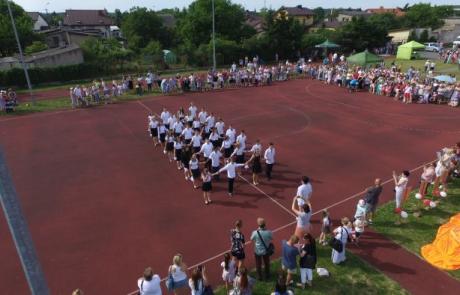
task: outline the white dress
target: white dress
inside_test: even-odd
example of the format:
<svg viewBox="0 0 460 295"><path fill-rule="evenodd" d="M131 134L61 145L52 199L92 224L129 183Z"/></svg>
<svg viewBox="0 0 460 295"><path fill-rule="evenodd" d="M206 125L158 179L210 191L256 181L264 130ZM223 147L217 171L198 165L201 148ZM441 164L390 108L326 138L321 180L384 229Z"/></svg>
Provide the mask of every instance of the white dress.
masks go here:
<svg viewBox="0 0 460 295"><path fill-rule="evenodd" d="M401 208L401 207L403 200L405 191L408 181L408 179L404 176L402 176L398 181L397 185L395 187L395 194L396 208Z"/></svg>
<svg viewBox="0 0 460 295"><path fill-rule="evenodd" d="M338 264L346 260L346 254L345 256L346 250L346 246L348 237L347 230L345 227L339 227L334 231L336 232L335 237L337 239L341 241L343 245L343 249L340 253L333 249L332 252L332 256L331 256L333 264Z"/></svg>

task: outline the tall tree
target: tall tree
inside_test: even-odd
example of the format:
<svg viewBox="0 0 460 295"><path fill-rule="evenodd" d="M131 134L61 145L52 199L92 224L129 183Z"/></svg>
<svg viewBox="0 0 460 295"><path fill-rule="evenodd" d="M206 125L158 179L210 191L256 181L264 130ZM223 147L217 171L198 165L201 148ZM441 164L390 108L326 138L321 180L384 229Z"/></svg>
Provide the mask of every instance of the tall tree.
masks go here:
<svg viewBox="0 0 460 295"><path fill-rule="evenodd" d="M17 45L12 26L6 2L6 0L0 0L0 39L1 37L0 46L0 57L8 56L18 52ZM27 14L22 7L14 3L10 3L13 15L20 40L23 49L31 44L33 41L39 39L33 31L33 21Z"/></svg>
<svg viewBox="0 0 460 295"><path fill-rule="evenodd" d="M162 21L155 11L142 7L133 7L126 15L123 20L121 29L124 37L127 39L129 47L134 50L138 50L147 46L150 41L159 41L162 45L167 46L169 45L169 38L168 34L165 34L166 30L163 25Z"/></svg>
<svg viewBox="0 0 460 295"><path fill-rule="evenodd" d="M432 6L428 3L420 3L409 7L405 16L406 24L408 27L415 28L425 28L429 27L435 29L441 27L443 24L442 18L444 18L453 15L453 8L450 6Z"/></svg>
<svg viewBox="0 0 460 295"><path fill-rule="evenodd" d="M353 17L353 19L340 29L339 34L338 41L345 49L350 50L356 50L360 51L366 49L370 49L384 46L388 40L388 32L385 28L376 26L369 21L362 17Z"/></svg>
<svg viewBox="0 0 460 295"><path fill-rule="evenodd" d="M272 51L278 54L280 58L286 58L295 57L300 52L302 36L304 32L304 27L299 22L282 11L276 12L271 11L266 17L266 33L270 42Z"/></svg>
<svg viewBox="0 0 460 295"><path fill-rule="evenodd" d="M186 9L184 14L177 24L179 33L183 40L197 46L200 44L207 44L211 40L212 30L212 0L196 0ZM229 0L215 0L215 7L216 35L221 38L240 42L244 38L251 34L256 33L252 30L249 30L244 23L245 17L245 12L242 6L233 3Z"/></svg>

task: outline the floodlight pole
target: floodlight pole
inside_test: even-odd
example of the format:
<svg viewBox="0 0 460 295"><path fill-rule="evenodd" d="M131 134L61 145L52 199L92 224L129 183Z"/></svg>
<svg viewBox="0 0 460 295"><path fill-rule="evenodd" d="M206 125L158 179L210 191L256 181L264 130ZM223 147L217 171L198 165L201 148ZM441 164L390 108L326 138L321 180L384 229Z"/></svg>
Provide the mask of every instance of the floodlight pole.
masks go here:
<svg viewBox="0 0 460 295"><path fill-rule="evenodd" d="M216 54L215 37L215 0L212 0L212 35L213 53L213 71L216 71Z"/></svg>
<svg viewBox="0 0 460 295"><path fill-rule="evenodd" d="M35 104L35 99L33 95L33 92L31 83L27 68L27 66L25 63L21 45L15 23L13 15L10 4L10 0L6 0L6 2L11 20L12 25L15 36L19 51L19 56L20 62L23 68L31 99L32 103Z"/></svg>
<svg viewBox="0 0 460 295"><path fill-rule="evenodd" d="M8 170L6 160L2 149L0 146L0 202L6 219L24 272L32 295L48 295L49 293L44 274L41 267L34 247L32 238L20 206L18 197Z"/></svg>

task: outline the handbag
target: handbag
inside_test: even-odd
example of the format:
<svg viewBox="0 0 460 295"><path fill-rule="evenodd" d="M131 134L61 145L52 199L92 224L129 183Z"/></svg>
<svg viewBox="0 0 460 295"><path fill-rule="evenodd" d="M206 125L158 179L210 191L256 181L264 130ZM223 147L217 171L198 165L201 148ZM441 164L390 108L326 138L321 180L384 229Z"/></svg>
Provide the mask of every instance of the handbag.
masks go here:
<svg viewBox="0 0 460 295"><path fill-rule="evenodd" d="M170 268L168 275L168 277L166 281L166 285L167 289L171 291L172 290L174 289L174 281L171 271L171 270Z"/></svg>
<svg viewBox="0 0 460 295"><path fill-rule="evenodd" d="M212 287L208 285L208 286L205 287L203 291L202 295L214 295L214 293Z"/></svg>
<svg viewBox="0 0 460 295"><path fill-rule="evenodd" d="M329 246L333 248L335 250L340 253L343 251L343 245L342 241L334 237L329 242ZM343 229L344 228L341 228L341 232Z"/></svg>
<svg viewBox="0 0 460 295"><path fill-rule="evenodd" d="M274 254L275 250L274 244L273 243L269 243L269 246L267 247L258 229L257 232L257 233L266 251L266 254L270 256L272 256Z"/></svg>

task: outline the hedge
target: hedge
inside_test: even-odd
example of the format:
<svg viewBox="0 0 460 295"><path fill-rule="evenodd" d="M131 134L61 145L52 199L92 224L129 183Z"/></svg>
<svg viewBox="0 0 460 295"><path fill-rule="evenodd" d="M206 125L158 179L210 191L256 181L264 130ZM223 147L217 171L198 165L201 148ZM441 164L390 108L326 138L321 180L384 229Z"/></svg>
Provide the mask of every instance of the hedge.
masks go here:
<svg viewBox="0 0 460 295"><path fill-rule="evenodd" d="M29 68L29 76L33 85L54 82L66 82L74 80L78 80L96 78L109 75L116 74L121 71L113 68L104 69L97 65L84 63L82 64L56 67L52 68ZM8 86L23 87L27 85L24 73L22 68L16 68L6 71L0 71L0 87ZM138 70L139 69L125 68L124 67L123 72L129 72Z"/></svg>

